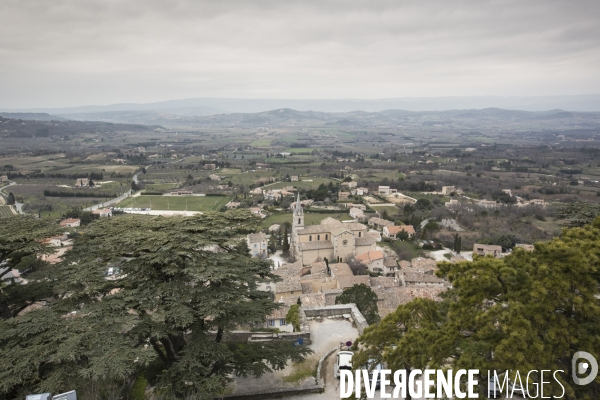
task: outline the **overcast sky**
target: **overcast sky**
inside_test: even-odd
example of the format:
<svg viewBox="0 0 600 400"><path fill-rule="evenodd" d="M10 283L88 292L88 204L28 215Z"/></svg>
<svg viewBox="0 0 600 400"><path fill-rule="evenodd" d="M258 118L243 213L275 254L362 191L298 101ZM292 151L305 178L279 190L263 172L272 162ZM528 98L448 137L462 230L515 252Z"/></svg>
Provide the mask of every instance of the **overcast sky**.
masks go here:
<svg viewBox="0 0 600 400"><path fill-rule="evenodd" d="M57 107L128 102L147 102L196 97L275 98L374 98L483 95L514 96L587 94L600 93L600 0L531 0L499 1L469 0L317 1L283 0L270 1L234 0L203 1L193 0L0 0L0 108Z"/></svg>

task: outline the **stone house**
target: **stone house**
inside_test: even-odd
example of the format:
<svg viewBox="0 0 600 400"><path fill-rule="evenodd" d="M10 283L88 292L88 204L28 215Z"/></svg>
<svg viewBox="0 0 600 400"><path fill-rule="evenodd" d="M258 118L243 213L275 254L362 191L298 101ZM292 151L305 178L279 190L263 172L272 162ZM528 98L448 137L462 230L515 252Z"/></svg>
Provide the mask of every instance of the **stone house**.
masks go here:
<svg viewBox="0 0 600 400"><path fill-rule="evenodd" d="M368 225L372 226L376 229L380 230L384 227L389 226L394 226L394 222L390 221L381 218L375 217L369 218Z"/></svg>
<svg viewBox="0 0 600 400"><path fill-rule="evenodd" d="M97 215L102 218L103 217L112 217L112 212L110 209L106 208L100 208L102 209L97 209L93 211L92 210L92 214Z"/></svg>
<svg viewBox="0 0 600 400"><path fill-rule="evenodd" d="M80 219L76 218L70 218L62 221L60 221L60 226L65 227L78 227L82 224L81 223Z"/></svg>
<svg viewBox="0 0 600 400"><path fill-rule="evenodd" d="M365 217L364 213L361 209L352 207L349 211L350 218L351 217L358 220L363 220Z"/></svg>
<svg viewBox="0 0 600 400"><path fill-rule="evenodd" d="M414 236L415 232L414 226L410 225L403 225L401 226L384 226L383 229L383 236L390 239L394 239L394 240L398 238L397 235L401 232L405 232L408 234L409 238Z"/></svg>
<svg viewBox="0 0 600 400"><path fill-rule="evenodd" d="M355 257L357 261L366 266L371 272L378 273L384 273L384 253L380 250L374 250L376 251L371 251L362 254Z"/></svg>
<svg viewBox="0 0 600 400"><path fill-rule="evenodd" d="M261 232L256 233L247 235L247 243L250 250L250 254L254 257L267 257L268 253L267 247L268 239L267 235Z"/></svg>
<svg viewBox="0 0 600 400"><path fill-rule="evenodd" d="M502 252L502 247L497 245L488 245L475 243L473 246L473 254L475 255L484 256L491 255L494 257L498 258L501 256Z"/></svg>

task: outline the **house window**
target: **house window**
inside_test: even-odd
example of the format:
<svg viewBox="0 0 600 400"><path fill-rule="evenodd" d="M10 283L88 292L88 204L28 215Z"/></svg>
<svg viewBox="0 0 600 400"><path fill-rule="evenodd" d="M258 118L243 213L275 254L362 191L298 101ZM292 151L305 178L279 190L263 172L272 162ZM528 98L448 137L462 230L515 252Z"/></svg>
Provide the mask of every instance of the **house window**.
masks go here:
<svg viewBox="0 0 600 400"><path fill-rule="evenodd" d="M317 235L317 240L320 241L320 235Z"/></svg>
<svg viewBox="0 0 600 400"><path fill-rule="evenodd" d="M328 240L328 234L325 235L325 240Z"/></svg>
<svg viewBox="0 0 600 400"><path fill-rule="evenodd" d="M312 235L309 236L309 241L312 241Z"/></svg>
<svg viewBox="0 0 600 400"><path fill-rule="evenodd" d="M257 244L254 244L254 248L257 248L258 247Z"/></svg>
<svg viewBox="0 0 600 400"><path fill-rule="evenodd" d="M298 224L302 223L300 222L301 220L299 218L297 224Z"/></svg>
<svg viewBox="0 0 600 400"><path fill-rule="evenodd" d="M268 322L268 326L275 326L275 320L271 319L269 319Z"/></svg>
<svg viewBox="0 0 600 400"><path fill-rule="evenodd" d="M280 319L280 326L286 326L287 324L285 319Z"/></svg>
<svg viewBox="0 0 600 400"><path fill-rule="evenodd" d="M362 232L359 231L358 234L359 239L360 238L362 233Z"/></svg>

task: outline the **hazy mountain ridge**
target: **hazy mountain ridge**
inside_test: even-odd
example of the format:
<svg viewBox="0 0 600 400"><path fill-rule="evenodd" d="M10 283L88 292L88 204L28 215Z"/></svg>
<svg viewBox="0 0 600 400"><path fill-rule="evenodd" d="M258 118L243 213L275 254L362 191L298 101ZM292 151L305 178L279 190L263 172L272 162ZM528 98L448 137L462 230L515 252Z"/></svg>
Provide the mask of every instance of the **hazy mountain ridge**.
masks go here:
<svg viewBox="0 0 600 400"><path fill-rule="evenodd" d="M61 137L86 133L111 134L119 131L140 132L147 132L158 129L163 129L159 126L151 126L135 124L115 124L107 122L97 121L82 121L58 120L54 119L46 120L36 120L24 118L16 119L10 118L6 118L0 115L0 137L24 138L39 137ZM40 114L30 114L29 117ZM48 116L53 118L55 116Z"/></svg>
<svg viewBox="0 0 600 400"><path fill-rule="evenodd" d="M24 120L47 121L65 121L68 119L54 115L51 115L47 113L30 113L22 112L16 113L4 112L0 112L0 117L19 120Z"/></svg>
<svg viewBox="0 0 600 400"><path fill-rule="evenodd" d="M0 109L7 112L42 112L55 115L86 114L102 112L133 111L165 112L176 115L210 115L228 113L254 113L277 109L288 108L302 111L339 112L350 112L356 110L362 110L366 112L379 112L391 109L413 111L435 111L496 108L529 111L540 111L558 109L585 112L600 111L600 94L590 95L509 97L491 96L416 97L402 98L372 99L246 99L224 98L200 98L182 99L148 103L123 103L107 105L93 105L74 107L54 108Z"/></svg>
<svg viewBox="0 0 600 400"><path fill-rule="evenodd" d="M504 129L514 124L535 126L537 128L582 128L587 129L600 127L600 112L571 112L558 109L538 112L494 108L433 111L413 111L389 109L379 112L368 112L362 111L338 112L302 111L286 108L282 108L256 113L225 113L202 116L177 115L161 111L150 111L128 110L93 113L63 115L59 117L46 114L19 114L25 119L34 119L38 115L42 115L44 122L53 119L66 118L70 121L105 123L114 124L125 129L125 125L163 127L194 127L199 128L213 126L229 127L234 126L260 127L279 126L304 126L379 127L418 126L429 127L441 126L451 129L472 124L495 124Z"/></svg>

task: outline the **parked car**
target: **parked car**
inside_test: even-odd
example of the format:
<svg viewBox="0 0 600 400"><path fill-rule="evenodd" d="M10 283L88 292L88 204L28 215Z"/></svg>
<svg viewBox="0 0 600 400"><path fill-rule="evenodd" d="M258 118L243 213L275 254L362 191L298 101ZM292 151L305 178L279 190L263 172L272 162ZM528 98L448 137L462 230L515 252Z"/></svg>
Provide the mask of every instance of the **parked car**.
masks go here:
<svg viewBox="0 0 600 400"><path fill-rule="evenodd" d="M488 381L487 393L486 393L488 398L493 399L500 398L502 394L498 382L493 375Z"/></svg>
<svg viewBox="0 0 600 400"><path fill-rule="evenodd" d="M353 352L349 351L339 351L336 357L336 361L334 365L334 374L335 378L340 378L340 370L348 370L352 371L352 362Z"/></svg>

